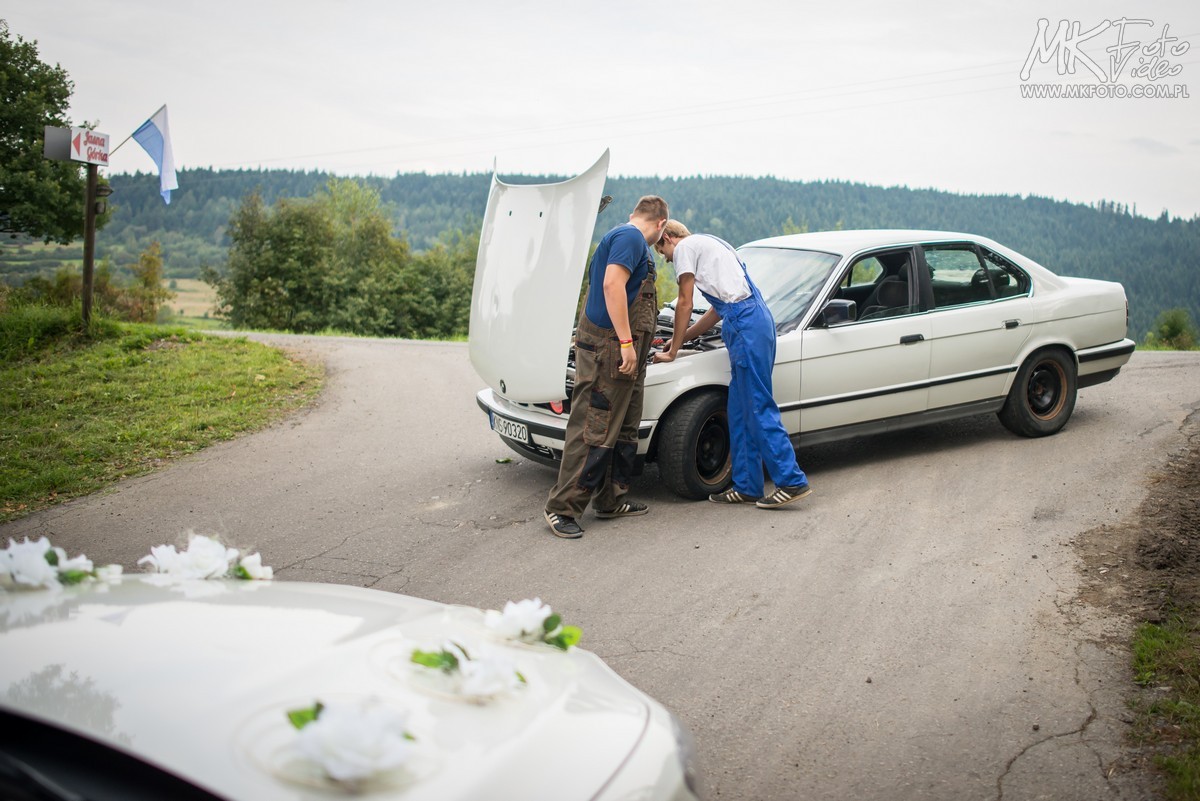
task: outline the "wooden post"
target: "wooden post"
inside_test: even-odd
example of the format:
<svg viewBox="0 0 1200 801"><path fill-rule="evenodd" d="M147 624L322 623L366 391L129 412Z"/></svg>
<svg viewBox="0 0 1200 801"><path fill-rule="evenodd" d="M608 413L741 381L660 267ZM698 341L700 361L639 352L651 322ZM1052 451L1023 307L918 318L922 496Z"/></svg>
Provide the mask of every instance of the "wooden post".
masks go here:
<svg viewBox="0 0 1200 801"><path fill-rule="evenodd" d="M87 176L85 206L85 221L82 290L82 319L85 326L90 324L93 290L96 213L96 194L98 169L97 165L88 163L87 168Z"/></svg>

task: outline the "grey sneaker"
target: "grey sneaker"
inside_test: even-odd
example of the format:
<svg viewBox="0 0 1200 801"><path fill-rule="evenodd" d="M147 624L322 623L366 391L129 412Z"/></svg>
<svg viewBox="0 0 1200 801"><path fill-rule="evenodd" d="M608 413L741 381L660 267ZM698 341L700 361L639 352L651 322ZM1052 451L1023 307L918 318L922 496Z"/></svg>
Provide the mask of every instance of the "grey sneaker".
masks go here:
<svg viewBox="0 0 1200 801"><path fill-rule="evenodd" d="M709 495L707 499L711 502L725 504L736 504L753 503L759 500L759 498L746 495L732 488L723 492Z"/></svg>
<svg viewBox="0 0 1200 801"><path fill-rule="evenodd" d="M756 507L766 509L774 509L801 499L811 494L811 488L807 483L796 487L778 487L772 494L757 501Z"/></svg>
<svg viewBox="0 0 1200 801"><path fill-rule="evenodd" d="M643 515L648 513L649 510L648 505L636 502L628 501L620 504L612 510L596 510L595 514L596 518L605 519Z"/></svg>
<svg viewBox="0 0 1200 801"><path fill-rule="evenodd" d="M573 517L567 516L545 511L544 516L555 536L567 539L574 539L582 537L583 530Z"/></svg>

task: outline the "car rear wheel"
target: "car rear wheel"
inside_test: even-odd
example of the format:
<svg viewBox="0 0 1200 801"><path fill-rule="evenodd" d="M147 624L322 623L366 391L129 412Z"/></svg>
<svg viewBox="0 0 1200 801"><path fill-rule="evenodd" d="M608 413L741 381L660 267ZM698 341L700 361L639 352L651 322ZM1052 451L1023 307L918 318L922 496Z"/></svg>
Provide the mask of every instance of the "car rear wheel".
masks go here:
<svg viewBox="0 0 1200 801"><path fill-rule="evenodd" d="M1077 383L1076 366L1070 355L1059 349L1038 351L1028 358L1018 372L1004 406L998 414L1003 425L1014 433L1029 437L1039 437L1056 433L1066 424L1072 413L1076 398Z"/></svg>
<svg viewBox="0 0 1200 801"><path fill-rule="evenodd" d="M700 500L729 486L731 474L731 458L726 393L713 390L690 396L671 409L663 423L657 450L657 459L661 479L671 490L682 497Z"/></svg>

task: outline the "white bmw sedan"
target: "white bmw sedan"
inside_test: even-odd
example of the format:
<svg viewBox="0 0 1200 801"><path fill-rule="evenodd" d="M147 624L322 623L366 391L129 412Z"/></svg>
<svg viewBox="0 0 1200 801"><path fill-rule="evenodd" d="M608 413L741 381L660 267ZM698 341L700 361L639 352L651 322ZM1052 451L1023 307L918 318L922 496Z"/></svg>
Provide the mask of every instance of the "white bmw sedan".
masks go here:
<svg viewBox="0 0 1200 801"><path fill-rule="evenodd" d="M907 428L964 416L994 413L1015 434L1032 437L1057 433L1071 417L1078 389L1113 379L1136 348L1126 334L1129 307L1120 283L1063 277L991 239L967 233L911 230L850 230L783 236L749 242L737 250L774 315L778 333L773 393L795 446ZM502 441L531 459L552 465L561 457L572 381L569 319L564 327L560 310L574 311L608 154L586 173L562 184L512 187L494 179L481 241L471 319L471 357L486 386L476 399ZM648 367L638 455L657 464L663 481L681 496L700 499L729 485L731 470L725 402L730 368L718 329L680 350L681 359ZM660 317L660 336L670 340L671 308ZM529 348L530 337L538 337L541 350ZM698 294L694 314L707 306ZM520 330L521 343L509 338Z"/></svg>
<svg viewBox="0 0 1200 801"><path fill-rule="evenodd" d="M235 580L175 580L153 574L51 589L0 590L0 799L300 801L344 797L379 799L542 799L695 801L689 737L672 715L583 649L509 639L482 612L369 589L323 584Z"/></svg>

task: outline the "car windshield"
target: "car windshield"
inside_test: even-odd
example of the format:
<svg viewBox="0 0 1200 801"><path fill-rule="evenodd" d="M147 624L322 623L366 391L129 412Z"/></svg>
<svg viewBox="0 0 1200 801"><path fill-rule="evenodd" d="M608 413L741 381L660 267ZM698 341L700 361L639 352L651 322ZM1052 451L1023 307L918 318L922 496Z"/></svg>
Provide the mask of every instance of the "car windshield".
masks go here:
<svg viewBox="0 0 1200 801"><path fill-rule="evenodd" d="M780 331L791 330L796 322L807 310L840 258L837 254L816 251L770 247L743 247L737 251L771 311ZM693 297L693 317L697 316L708 309L709 303L697 287ZM674 309L674 300L668 306Z"/></svg>
<svg viewBox="0 0 1200 801"><path fill-rule="evenodd" d="M772 247L742 247L738 252L754 282L758 287L776 322L781 329L796 321L806 312L840 258L838 255L825 252Z"/></svg>

